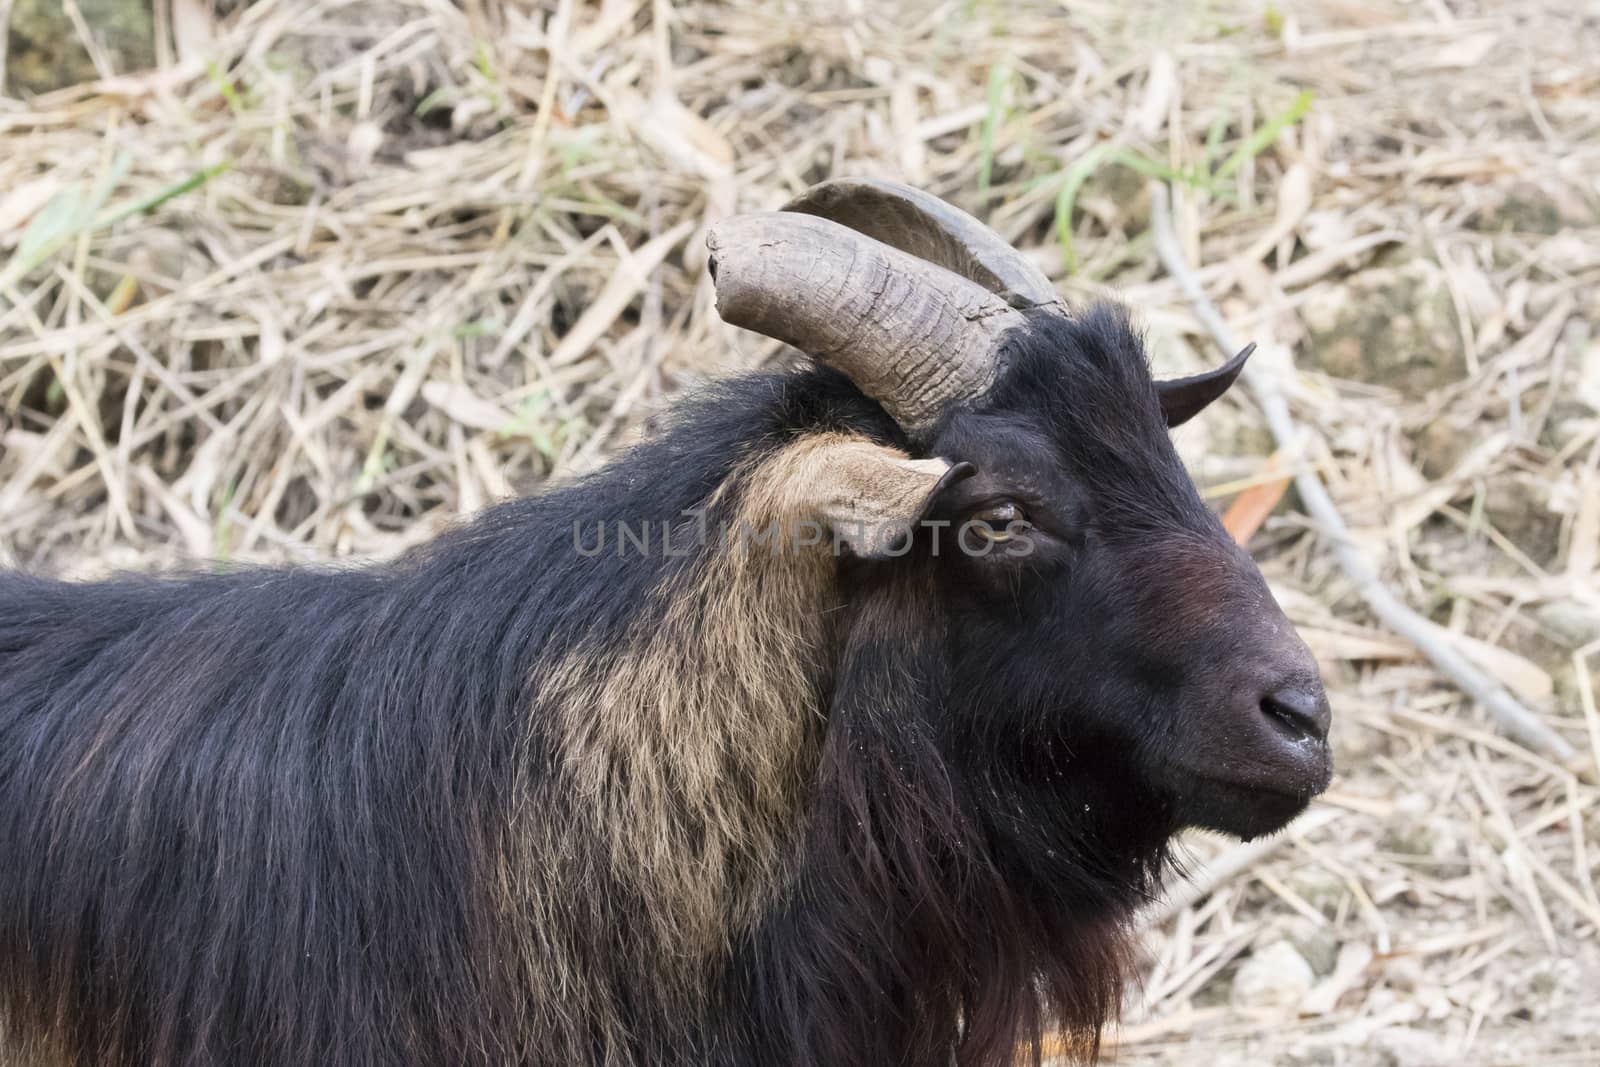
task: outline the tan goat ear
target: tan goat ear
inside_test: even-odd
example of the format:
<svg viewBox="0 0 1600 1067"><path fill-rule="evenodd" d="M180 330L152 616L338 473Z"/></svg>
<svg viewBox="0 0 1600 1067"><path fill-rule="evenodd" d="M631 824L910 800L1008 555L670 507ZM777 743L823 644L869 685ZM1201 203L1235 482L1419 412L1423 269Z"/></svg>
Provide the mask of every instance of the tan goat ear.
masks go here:
<svg viewBox="0 0 1600 1067"><path fill-rule="evenodd" d="M832 531L834 543L850 550L855 555L869 559L893 558L908 553L918 524L928 515L945 489L974 472L969 463L954 464L942 458L912 459L898 450L867 442L851 441L831 447L818 466L821 477L813 485L816 518Z"/></svg>

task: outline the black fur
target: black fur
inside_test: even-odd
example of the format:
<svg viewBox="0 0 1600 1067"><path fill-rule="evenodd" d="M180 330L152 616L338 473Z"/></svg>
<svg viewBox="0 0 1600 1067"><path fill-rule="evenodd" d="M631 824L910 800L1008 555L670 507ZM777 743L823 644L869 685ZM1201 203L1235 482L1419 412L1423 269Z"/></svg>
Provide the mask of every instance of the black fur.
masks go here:
<svg viewBox="0 0 1600 1067"><path fill-rule="evenodd" d="M907 446L897 428L846 381L828 370L745 378L688 405L660 437L577 484L500 506L392 565L333 570L244 569L75 584L0 573L0 1044L87 1065L674 1065L855 1067L997 1065L1056 1025L1089 1051L1125 980L1129 915L1153 893L1170 833L1189 821L1258 833L1166 765L1190 747L1209 694L1229 686L1265 586L1203 506L1169 445L1140 345L1118 313L1098 310L1071 324L1040 320L985 410L954 414L925 450L980 467L942 507L956 519L992 491L1035 498L1042 548L1023 562L932 554L929 544L894 562L841 564L841 604L822 750L790 880L753 929L730 932L727 959L701 1000L678 1004L636 969L638 901L603 869L547 892L582 900L568 927L542 933L578 946L586 989L628 1020L625 1034L586 1018L557 1031L528 1022L564 1009L532 1000L538 982L511 965L488 885L515 819L563 820L582 797L555 798L547 811L512 810L518 780L552 774L551 727L533 695L541 669L584 641L612 647L665 604L653 593L696 557L574 552L573 522L672 520L701 502L742 463L822 428ZM1174 607L1183 574L1215 594L1213 611Z"/></svg>

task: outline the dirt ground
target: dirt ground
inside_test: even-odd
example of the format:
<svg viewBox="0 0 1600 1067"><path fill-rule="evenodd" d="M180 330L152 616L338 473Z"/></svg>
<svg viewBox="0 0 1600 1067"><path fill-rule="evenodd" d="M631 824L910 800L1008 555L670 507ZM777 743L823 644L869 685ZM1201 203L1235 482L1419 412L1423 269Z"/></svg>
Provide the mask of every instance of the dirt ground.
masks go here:
<svg viewBox="0 0 1600 1067"><path fill-rule="evenodd" d="M1290 403L1298 447L1280 455L1251 394L1240 391L1177 435L1197 480L1248 544L1324 664L1335 708L1339 778L1293 830L1263 847L1197 836L1186 846L1197 881L1151 915L1144 976L1105 1055L1124 1064L1600 1065L1600 721L1593 698L1600 630L1600 4L1460 0L1218 0L1209 3L574 0L258 0L217 11L202 0L156 0L140 69L81 17L57 43L98 80L34 95L38 43L10 34L11 97L0 97L0 563L77 576L199 558L299 561L392 555L501 496L601 463L696 381L792 356L716 320L704 271L707 221L769 207L827 175L867 174L913 181L970 208L1035 256L1074 302L1116 296L1136 308L1162 373L1191 372L1219 355L1151 243L1151 182L1169 185L1184 257ZM1286 477L1310 471L1322 481L1382 583L1557 734L1561 748L1520 745L1370 609Z"/></svg>

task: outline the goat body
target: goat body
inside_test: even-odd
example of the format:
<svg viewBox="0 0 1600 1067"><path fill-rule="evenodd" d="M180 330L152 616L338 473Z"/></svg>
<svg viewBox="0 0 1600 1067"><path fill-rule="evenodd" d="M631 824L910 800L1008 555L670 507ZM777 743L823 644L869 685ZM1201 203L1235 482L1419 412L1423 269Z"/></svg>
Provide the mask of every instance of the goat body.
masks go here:
<svg viewBox="0 0 1600 1067"><path fill-rule="evenodd" d="M1172 456L1142 353L1119 315L1048 325L1011 359L1017 420L957 419L939 453L987 455L986 468L1039 496L1062 455L1081 466L1072 482L1107 503L1097 543L1060 544L1025 562L931 559L927 546L887 561L801 543L745 552L706 547L705 529L782 526L806 510L802 484L845 453L880 452L893 476L922 476L903 431L845 378L824 368L730 382L688 407L664 433L589 478L497 507L394 563L346 569L240 569L78 584L0 573L0 1063L111 1067L480 1065L545 1067L999 1065L1052 1026L1088 1055L1124 981L1128 915L1150 896L1189 787L1157 784L1142 755L1169 744L1158 708L1190 675L1149 658L1181 646L1160 629L1182 613L1117 591L1112 565L1155 575L1158 541L1182 542L1186 571L1215 586L1241 564ZM1061 449L1036 425L1078 435ZM979 477L961 507L982 512Z"/></svg>

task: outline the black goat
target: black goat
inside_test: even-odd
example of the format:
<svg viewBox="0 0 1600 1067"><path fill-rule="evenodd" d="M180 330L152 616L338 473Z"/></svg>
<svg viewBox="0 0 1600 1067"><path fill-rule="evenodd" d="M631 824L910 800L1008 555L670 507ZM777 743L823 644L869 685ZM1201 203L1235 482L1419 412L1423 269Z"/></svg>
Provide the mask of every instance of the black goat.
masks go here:
<svg viewBox="0 0 1600 1067"><path fill-rule="evenodd" d="M0 573L0 1061L5 1064L668 1067L1000 1065L1055 1026L1090 1056L1125 978L1131 913L1153 893L1171 833L1194 823L1250 837L1282 827L1328 782L1328 712L1314 664L1256 572L1197 496L1165 433L1224 391L1243 361L1180 383L1152 383L1139 338L1113 308L1068 317L1045 281L973 220L922 194L877 182L835 182L783 212L731 220L712 235L723 314L796 343L833 366L737 380L682 408L671 428L594 476L488 512L392 565L342 570L240 570L74 584Z"/></svg>

